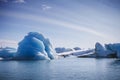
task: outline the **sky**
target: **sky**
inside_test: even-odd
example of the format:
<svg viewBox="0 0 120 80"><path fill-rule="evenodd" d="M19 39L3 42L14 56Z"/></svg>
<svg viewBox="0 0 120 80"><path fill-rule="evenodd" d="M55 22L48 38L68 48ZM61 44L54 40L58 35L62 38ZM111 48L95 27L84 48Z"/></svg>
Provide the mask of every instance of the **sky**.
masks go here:
<svg viewBox="0 0 120 80"><path fill-rule="evenodd" d="M54 48L57 47L64 47L71 48L75 47L88 48L94 48L94 46L96 42L100 42L102 44L115 43L119 43L120 41L120 36L119 38L120 30L120 0L0 0L0 45L5 46L9 46L16 47L18 42L20 42L28 32L38 32L42 34L47 38L49 38Z"/></svg>

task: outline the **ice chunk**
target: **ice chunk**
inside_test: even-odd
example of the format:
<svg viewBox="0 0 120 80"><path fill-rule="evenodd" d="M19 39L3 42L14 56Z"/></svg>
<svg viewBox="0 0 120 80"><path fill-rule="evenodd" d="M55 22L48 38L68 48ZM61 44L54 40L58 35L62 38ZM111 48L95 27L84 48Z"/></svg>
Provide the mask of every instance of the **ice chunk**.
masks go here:
<svg viewBox="0 0 120 80"><path fill-rule="evenodd" d="M120 43L109 44L105 44L105 47L103 47L100 43L96 43L95 48L96 57L104 57L108 58L106 57L113 58L120 58Z"/></svg>
<svg viewBox="0 0 120 80"><path fill-rule="evenodd" d="M81 50L81 48L77 47L72 48L75 50Z"/></svg>
<svg viewBox="0 0 120 80"><path fill-rule="evenodd" d="M14 57L14 53L15 55L17 50L14 48L8 47L4 47L6 48L0 48L0 57L4 59L10 59Z"/></svg>
<svg viewBox="0 0 120 80"><path fill-rule="evenodd" d="M112 44L105 44L106 49L110 51L111 51L112 54L116 55L116 57L120 58L120 43L116 43ZM109 52L109 54L110 54L110 53Z"/></svg>
<svg viewBox="0 0 120 80"><path fill-rule="evenodd" d="M55 48L56 53L60 53L72 51L72 49L70 48L58 47Z"/></svg>
<svg viewBox="0 0 120 80"><path fill-rule="evenodd" d="M44 38L44 36L43 35L36 32L32 32L28 33L28 35L24 37L24 39L19 43L19 47L18 48L17 53L14 58L14 59L18 59L23 60L23 59L27 60L31 59L38 60L50 59L54 59L54 55L52 51L52 47L50 41L48 39Z"/></svg>
<svg viewBox="0 0 120 80"><path fill-rule="evenodd" d="M105 49L98 41L95 45L95 49L96 57L106 57L108 55L105 53Z"/></svg>

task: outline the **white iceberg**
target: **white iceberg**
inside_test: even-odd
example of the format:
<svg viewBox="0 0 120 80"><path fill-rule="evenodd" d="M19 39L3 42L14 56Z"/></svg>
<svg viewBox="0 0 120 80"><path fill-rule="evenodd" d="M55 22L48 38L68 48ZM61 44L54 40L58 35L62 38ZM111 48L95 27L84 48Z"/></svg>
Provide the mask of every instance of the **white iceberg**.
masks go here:
<svg viewBox="0 0 120 80"><path fill-rule="evenodd" d="M86 50L72 50L74 51L65 52L58 54L58 56L67 57L71 56L82 57L94 57L94 49L88 49Z"/></svg>

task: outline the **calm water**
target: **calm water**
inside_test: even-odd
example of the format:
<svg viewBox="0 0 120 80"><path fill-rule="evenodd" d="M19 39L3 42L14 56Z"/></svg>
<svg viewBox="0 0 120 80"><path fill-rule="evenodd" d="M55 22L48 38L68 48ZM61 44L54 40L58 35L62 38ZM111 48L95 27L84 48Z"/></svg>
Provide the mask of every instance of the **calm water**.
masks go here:
<svg viewBox="0 0 120 80"><path fill-rule="evenodd" d="M115 59L103 59L85 58L66 58L64 59L55 60L49 61L15 61L0 61L0 80L120 80L120 61Z"/></svg>

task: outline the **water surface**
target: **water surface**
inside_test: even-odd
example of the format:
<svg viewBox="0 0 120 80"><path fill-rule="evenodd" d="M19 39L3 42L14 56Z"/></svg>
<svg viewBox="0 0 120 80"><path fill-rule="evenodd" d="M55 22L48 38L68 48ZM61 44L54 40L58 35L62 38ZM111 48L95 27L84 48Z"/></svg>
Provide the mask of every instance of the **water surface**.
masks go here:
<svg viewBox="0 0 120 80"><path fill-rule="evenodd" d="M120 61L116 59L104 59L86 58L64 58L66 59L62 59L47 61L48 60L38 61L0 61L0 80L119 80L120 78Z"/></svg>

